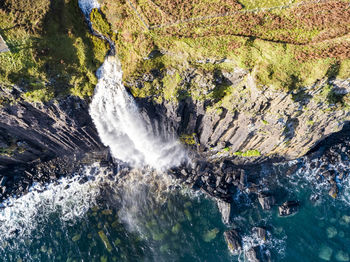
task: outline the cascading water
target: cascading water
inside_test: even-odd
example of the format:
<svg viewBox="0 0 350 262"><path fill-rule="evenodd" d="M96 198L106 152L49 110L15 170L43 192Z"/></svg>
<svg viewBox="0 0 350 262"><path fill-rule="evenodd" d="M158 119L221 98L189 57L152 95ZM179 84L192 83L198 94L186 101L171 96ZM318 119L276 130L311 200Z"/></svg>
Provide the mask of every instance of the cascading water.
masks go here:
<svg viewBox="0 0 350 262"><path fill-rule="evenodd" d="M122 83L122 75L121 66L116 57L109 56L98 71L97 75L99 79L95 91L90 107L90 114L97 129L102 142L107 146L109 146L113 156L134 166L141 167L145 165L161 170L180 165L187 157L185 151L179 142L175 140L169 141L164 141L159 137L155 137L149 130L145 122L140 116L137 106L132 98L125 89Z"/></svg>
<svg viewBox="0 0 350 262"><path fill-rule="evenodd" d="M122 82L122 71L120 63L116 57L111 56L107 56L103 64L97 71L98 82L90 107L90 114L96 127L102 142L110 148L113 157L128 163L134 166L141 167L147 165L158 170L162 170L179 165L188 158L186 153L180 143L175 139L165 141L160 137L156 137L141 117L139 111L135 102L125 89ZM93 0L80 0L79 5L88 20L90 12L94 8L99 8L99 4Z"/></svg>

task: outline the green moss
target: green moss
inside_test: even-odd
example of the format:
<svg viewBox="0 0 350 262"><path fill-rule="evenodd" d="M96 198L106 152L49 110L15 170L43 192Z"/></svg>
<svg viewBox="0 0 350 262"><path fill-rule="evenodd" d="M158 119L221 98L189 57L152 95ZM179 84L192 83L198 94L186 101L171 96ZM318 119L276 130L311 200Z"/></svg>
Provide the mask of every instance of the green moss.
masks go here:
<svg viewBox="0 0 350 262"><path fill-rule="evenodd" d="M198 144L196 142L196 133L192 133L194 134L184 134L180 135L180 140L183 144L190 145L194 145Z"/></svg>
<svg viewBox="0 0 350 262"><path fill-rule="evenodd" d="M96 8L92 10L90 14L90 20L94 29L104 36L108 36L112 41L115 41L117 38L117 36L115 32L113 32L113 31L110 24L107 20L103 12Z"/></svg>
<svg viewBox="0 0 350 262"><path fill-rule="evenodd" d="M256 157L261 156L261 153L257 150L248 150L244 152L242 152L238 151L233 153L233 155L244 157Z"/></svg>
<svg viewBox="0 0 350 262"><path fill-rule="evenodd" d="M162 79L163 86L163 90L164 98L167 100L174 100L178 97L179 85L182 79L181 78L178 72L176 72L172 75L168 74Z"/></svg>
<svg viewBox="0 0 350 262"><path fill-rule="evenodd" d="M348 58L346 59L342 61L341 61L338 74L338 77L342 79L346 79L350 77L350 58Z"/></svg>
<svg viewBox="0 0 350 262"><path fill-rule="evenodd" d="M11 141L9 145L6 147L0 147L0 155L10 157L14 156L16 154L21 154L25 152L27 150L22 145L18 145L15 141Z"/></svg>

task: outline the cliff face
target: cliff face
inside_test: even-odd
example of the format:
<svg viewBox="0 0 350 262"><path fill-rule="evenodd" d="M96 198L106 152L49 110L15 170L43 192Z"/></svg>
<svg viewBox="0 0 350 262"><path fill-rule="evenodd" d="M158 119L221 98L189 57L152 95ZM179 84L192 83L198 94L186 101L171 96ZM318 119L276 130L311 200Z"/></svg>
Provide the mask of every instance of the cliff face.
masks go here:
<svg viewBox="0 0 350 262"><path fill-rule="evenodd" d="M0 166L9 164L26 163L39 159L48 159L61 156L77 154L92 151L97 151L103 148L88 112L88 106L87 102L79 98L71 96L63 100L56 102L33 104L26 102L20 97L21 91L17 89L8 90L4 88L0 90L0 96L2 100L0 111Z"/></svg>
<svg viewBox="0 0 350 262"><path fill-rule="evenodd" d="M343 97L350 91L350 81L324 80L303 89L303 92L298 94L256 87L255 82L247 71L238 69L230 72L208 74L194 69L183 72L183 85L203 86L201 90L208 93L207 97L224 83L231 90L229 95L218 104L214 99L195 99L188 97L178 100L164 100L160 104L149 98L136 98L142 116L148 124L150 131L159 136L177 133L183 143L195 150L213 158L230 157L238 164L251 163L268 159L292 159L303 156L320 141L329 135L340 130L349 118L349 112L345 106L340 103L331 103L329 95ZM61 101L39 104L32 104L21 99L21 91L17 89L8 90L4 88L0 91L2 99L0 126L1 131L0 142L1 153L0 158L0 165L15 163L26 163L39 159L49 159L66 155L79 154L103 149L96 130L90 118L87 101L71 96ZM141 89L150 79L150 75L143 75L133 83Z"/></svg>
<svg viewBox="0 0 350 262"><path fill-rule="evenodd" d="M190 17L177 17L176 11L162 18L148 12L154 10L150 7L137 5L135 1L115 2L106 0L101 2L101 10L94 10L91 17L93 27L113 40L124 70L124 82L138 102L142 114L154 134L177 133L182 141L194 149L214 157L233 157L237 163L255 162L266 159L279 158L292 159L304 155L318 142L330 134L341 130L345 122L349 120L350 91L349 72L349 30L344 24L349 14L346 1L339 1L293 5L278 9L274 6L241 6L242 10L218 10L217 6L211 10L199 9ZM37 57L41 59L29 64L40 65L39 76L46 76L40 80L31 75L37 70L29 70L28 80L21 74L14 82L12 68L5 65L7 79L0 81L12 85L19 82L25 91L1 88L0 93L0 165L31 162L39 158L46 159L90 151L97 151L103 148L89 115L87 101L71 96L58 102L30 103L20 97L44 101L63 96L68 92L81 96L90 96L96 79L93 72L103 60L107 46L102 40L91 38L76 2L69 1L61 5L53 5L46 11L70 17L61 28L76 28L61 33L71 39L74 47L62 46L64 51L57 52L55 37L51 48L37 50L32 54L25 53L23 57ZM3 36L10 42L19 35L13 30ZM319 21L319 12L327 10L327 22ZM56 30L47 30L43 37L56 36ZM300 21L300 13L309 14L310 20ZM193 2L184 1L183 5L192 8ZM328 34L329 30L339 28L334 35ZM11 13L13 8L9 7L1 13ZM233 11L231 15L221 16L225 13ZM3 59L10 57L8 61L14 58L8 54ZM142 19L148 22L145 29ZM285 1L278 1L280 8ZM161 11L168 6L159 6ZM92 50L84 55L83 50ZM67 70L74 68L74 74ZM50 69L60 67L59 71ZM93 60L93 66L87 64ZM75 72L77 68L83 72Z"/></svg>
<svg viewBox="0 0 350 262"><path fill-rule="evenodd" d="M209 89L207 99L201 100L194 100L191 96L177 101L164 101L160 103L152 102L150 98L146 99L138 99L139 105L144 112L144 117L148 116L149 122L158 121L158 124L153 124L154 132L159 132L159 126L167 125L178 133L182 141L201 151L217 157L233 157L236 163L248 163L270 158L287 159L293 159L303 156L320 141L332 133L340 131L350 116L347 107L343 105L341 100L350 90L350 82L345 80L327 79L321 80L311 86L303 88L301 92L297 93L257 87L254 80L246 71L238 69L232 72L224 72L220 75L204 73L198 70L190 70L191 78L183 72L183 85L205 85ZM227 87L230 91L219 103L215 103L215 99L209 99L211 93L221 86L223 82L229 83ZM143 76L133 83L141 89L145 86L145 79L149 81L149 76ZM339 101L334 100L335 96Z"/></svg>

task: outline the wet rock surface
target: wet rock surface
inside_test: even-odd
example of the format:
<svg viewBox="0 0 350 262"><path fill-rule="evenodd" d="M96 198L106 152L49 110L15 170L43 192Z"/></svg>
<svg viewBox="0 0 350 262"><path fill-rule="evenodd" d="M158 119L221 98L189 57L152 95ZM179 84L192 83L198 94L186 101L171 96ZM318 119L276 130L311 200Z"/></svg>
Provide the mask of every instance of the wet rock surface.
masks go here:
<svg viewBox="0 0 350 262"><path fill-rule="evenodd" d="M298 212L299 208L300 205L298 201L286 201L280 206L279 207L278 211L280 216L289 216L294 214Z"/></svg>
<svg viewBox="0 0 350 262"><path fill-rule="evenodd" d="M265 193L260 193L258 197L259 202L263 210L270 210L275 203L275 198L271 195L269 195Z"/></svg>
<svg viewBox="0 0 350 262"><path fill-rule="evenodd" d="M252 233L256 235L258 238L264 242L266 241L267 237L267 232L265 228L259 227L255 227L252 229Z"/></svg>
<svg viewBox="0 0 350 262"><path fill-rule="evenodd" d="M222 219L224 224L229 224L231 216L231 204L223 201L221 200L217 200L217 204L222 217Z"/></svg>
<svg viewBox="0 0 350 262"><path fill-rule="evenodd" d="M241 238L239 234L236 230L232 229L231 230L224 232L224 234L225 240L231 253L236 255L243 250L242 249Z"/></svg>

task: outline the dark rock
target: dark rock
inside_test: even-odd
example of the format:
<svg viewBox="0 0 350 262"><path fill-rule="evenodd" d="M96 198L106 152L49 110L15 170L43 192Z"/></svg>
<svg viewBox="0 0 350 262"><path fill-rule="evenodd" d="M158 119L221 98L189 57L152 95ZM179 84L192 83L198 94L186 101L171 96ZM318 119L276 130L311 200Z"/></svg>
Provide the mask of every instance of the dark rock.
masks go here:
<svg viewBox="0 0 350 262"><path fill-rule="evenodd" d="M246 175L244 171L245 170L241 170L240 177L240 183L241 185L245 185L246 183Z"/></svg>
<svg viewBox="0 0 350 262"><path fill-rule="evenodd" d="M314 204L318 201L320 197L319 196L318 194L314 194L310 196L310 201Z"/></svg>
<svg viewBox="0 0 350 262"><path fill-rule="evenodd" d="M0 181L0 186L4 186L6 183L8 179L8 177L7 176L3 176Z"/></svg>
<svg viewBox="0 0 350 262"><path fill-rule="evenodd" d="M255 246L253 247L252 247L245 252L245 261L250 262L269 262L271 261L270 257L270 253L265 251L262 246Z"/></svg>
<svg viewBox="0 0 350 262"><path fill-rule="evenodd" d="M217 200L217 204L222 217L223 223L225 224L229 224L230 220L231 208L231 204L227 202L221 200Z"/></svg>
<svg viewBox="0 0 350 262"><path fill-rule="evenodd" d="M261 227L254 227L252 230L253 234L254 234L260 239L264 241L266 241L267 236L267 232L266 229L265 229Z"/></svg>
<svg viewBox="0 0 350 262"><path fill-rule="evenodd" d="M335 199L337 196L338 192L338 188L336 184L333 184L333 185L329 191L329 193L328 193L331 197Z"/></svg>
<svg viewBox="0 0 350 262"><path fill-rule="evenodd" d="M246 261L251 262L259 262L263 261L259 259L259 247L252 247L247 251L246 250L245 255Z"/></svg>
<svg viewBox="0 0 350 262"><path fill-rule="evenodd" d="M242 249L241 238L237 231L233 229L230 230L223 233L229 250L232 254L238 254Z"/></svg>
<svg viewBox="0 0 350 262"><path fill-rule="evenodd" d="M261 206L263 210L270 210L275 203L275 198L272 196L264 194L259 194L258 199Z"/></svg>
<svg viewBox="0 0 350 262"><path fill-rule="evenodd" d="M234 180L233 179L231 175L227 175L225 179L225 182L228 184L232 184L230 183Z"/></svg>
<svg viewBox="0 0 350 262"><path fill-rule="evenodd" d="M298 201L287 201L280 206L279 207L279 215L282 216L288 216L296 213L299 209L299 207L300 205Z"/></svg>

